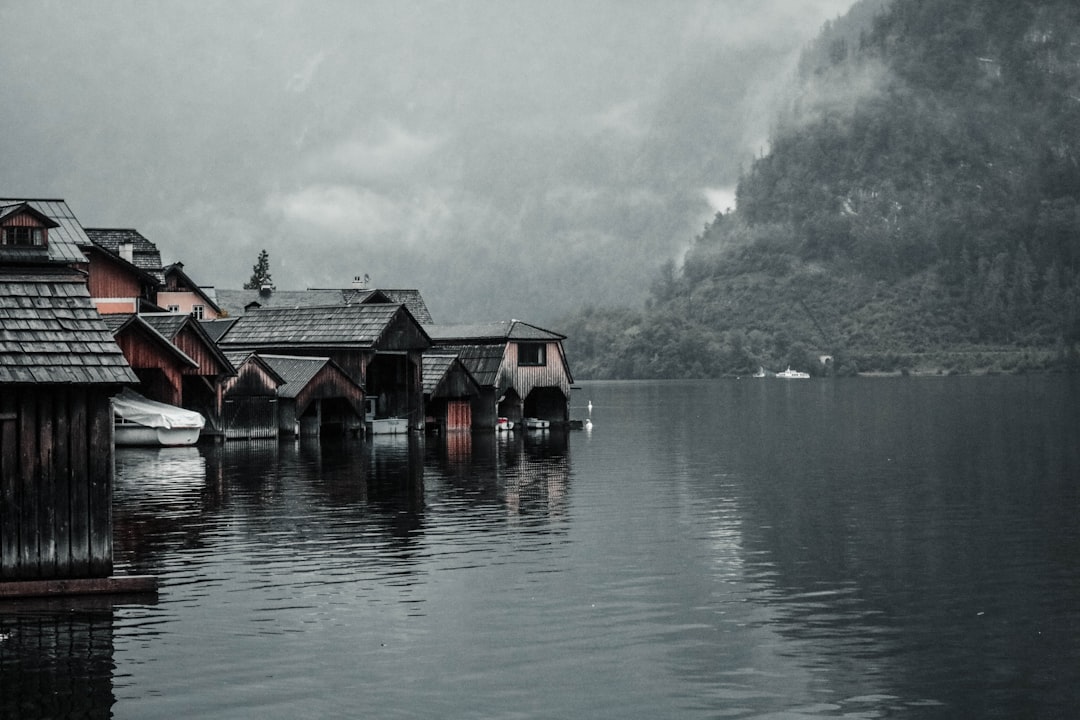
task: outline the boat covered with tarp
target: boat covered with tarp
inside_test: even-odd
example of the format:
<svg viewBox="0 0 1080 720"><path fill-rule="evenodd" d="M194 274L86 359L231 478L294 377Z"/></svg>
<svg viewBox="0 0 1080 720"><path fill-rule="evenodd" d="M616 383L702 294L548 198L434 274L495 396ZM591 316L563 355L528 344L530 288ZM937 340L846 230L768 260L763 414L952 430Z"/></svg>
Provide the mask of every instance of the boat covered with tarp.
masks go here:
<svg viewBox="0 0 1080 720"><path fill-rule="evenodd" d="M196 444L206 420L200 413L175 406L150 400L129 389L126 389L112 399L115 421L115 445L186 446Z"/></svg>

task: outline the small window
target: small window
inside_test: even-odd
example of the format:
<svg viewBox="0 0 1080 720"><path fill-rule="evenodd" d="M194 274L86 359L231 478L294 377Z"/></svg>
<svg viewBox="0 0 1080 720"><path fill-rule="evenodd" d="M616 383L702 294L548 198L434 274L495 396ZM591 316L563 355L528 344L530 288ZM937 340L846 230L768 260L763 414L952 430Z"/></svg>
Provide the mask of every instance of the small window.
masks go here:
<svg viewBox="0 0 1080 720"><path fill-rule="evenodd" d="M45 230L42 228L15 226L3 228L2 240L2 244L8 246L19 246L23 247L44 246L46 242Z"/></svg>
<svg viewBox="0 0 1080 720"><path fill-rule="evenodd" d="M172 313L180 313L180 306L178 305L172 304L167 306L167 312Z"/></svg>
<svg viewBox="0 0 1080 720"><path fill-rule="evenodd" d="M546 344L542 343L518 343L518 364L522 366L542 366L546 365Z"/></svg>
<svg viewBox="0 0 1080 720"><path fill-rule="evenodd" d="M204 305L193 305L191 314L194 318L199 319L204 319Z"/></svg>

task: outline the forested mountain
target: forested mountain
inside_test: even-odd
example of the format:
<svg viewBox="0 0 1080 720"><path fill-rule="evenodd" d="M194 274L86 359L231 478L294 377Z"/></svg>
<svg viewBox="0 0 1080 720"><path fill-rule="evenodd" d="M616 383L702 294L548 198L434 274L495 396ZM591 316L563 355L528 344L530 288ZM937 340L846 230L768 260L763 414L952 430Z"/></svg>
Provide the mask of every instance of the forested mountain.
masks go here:
<svg viewBox="0 0 1080 720"><path fill-rule="evenodd" d="M791 104L774 125L770 148L746 168L738 186L736 210L717 216L694 241L680 266L671 262L655 282L642 310L586 308L561 324L577 374L583 377L701 377L794 367L812 372L923 371L959 372L1075 368L1080 331L1080 4L1073 0L865 0L825 29L804 54Z"/></svg>

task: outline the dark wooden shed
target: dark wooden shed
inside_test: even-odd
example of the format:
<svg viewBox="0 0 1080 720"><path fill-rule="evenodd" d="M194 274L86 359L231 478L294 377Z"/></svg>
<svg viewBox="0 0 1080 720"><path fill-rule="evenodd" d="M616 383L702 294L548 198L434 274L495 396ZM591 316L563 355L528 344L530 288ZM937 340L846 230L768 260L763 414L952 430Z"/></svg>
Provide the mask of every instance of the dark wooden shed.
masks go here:
<svg viewBox="0 0 1080 720"><path fill-rule="evenodd" d="M562 343L566 336L517 320L471 325L429 325L424 327L435 345L430 352L456 354L483 390L474 408L474 419L494 427L495 417L506 417L518 424L525 418L536 418L560 425L568 424L570 391L573 381Z"/></svg>
<svg viewBox="0 0 1080 720"><path fill-rule="evenodd" d="M480 393L480 386L455 354L443 354L425 353L423 360L423 381L428 427L441 433L466 430L470 430L473 426L472 405Z"/></svg>
<svg viewBox="0 0 1080 720"><path fill-rule="evenodd" d="M247 352L235 352L225 354L237 370L237 375L226 379L223 384L224 401L223 414L223 430L226 439L237 439L278 438L279 432L278 389L287 382L262 358L256 354Z"/></svg>
<svg viewBox="0 0 1080 720"><path fill-rule="evenodd" d="M282 307L251 309L224 332L218 343L225 349L254 351L265 357L270 354L331 358L375 403L376 418L407 418L411 429L423 429L424 418L421 358L424 350L430 346L430 339L405 305L374 303L365 304L286 308Z"/></svg>
<svg viewBox="0 0 1080 720"><path fill-rule="evenodd" d="M277 389L277 409L280 435L318 436L328 429L333 428L340 432L360 433L364 424L365 393L362 387L357 383L335 362L327 357L315 357L272 355L258 355L284 382Z"/></svg>
<svg viewBox="0 0 1080 720"><path fill-rule="evenodd" d="M65 267L15 267L4 264L4 253L0 248L0 580L29 580L106 578L112 571L112 517L113 421L110 397L123 386L138 381L93 305L82 274Z"/></svg>

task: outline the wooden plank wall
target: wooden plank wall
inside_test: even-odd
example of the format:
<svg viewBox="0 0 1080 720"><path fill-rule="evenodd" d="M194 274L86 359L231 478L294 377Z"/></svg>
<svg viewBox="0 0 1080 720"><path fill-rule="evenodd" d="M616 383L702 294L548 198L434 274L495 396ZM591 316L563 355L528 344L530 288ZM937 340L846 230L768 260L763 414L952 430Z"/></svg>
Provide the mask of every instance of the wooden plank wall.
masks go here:
<svg viewBox="0 0 1080 720"><path fill-rule="evenodd" d="M0 580L105 577L112 572L112 472L113 462L112 415L108 397L103 391L80 388L4 388L0 398Z"/></svg>

